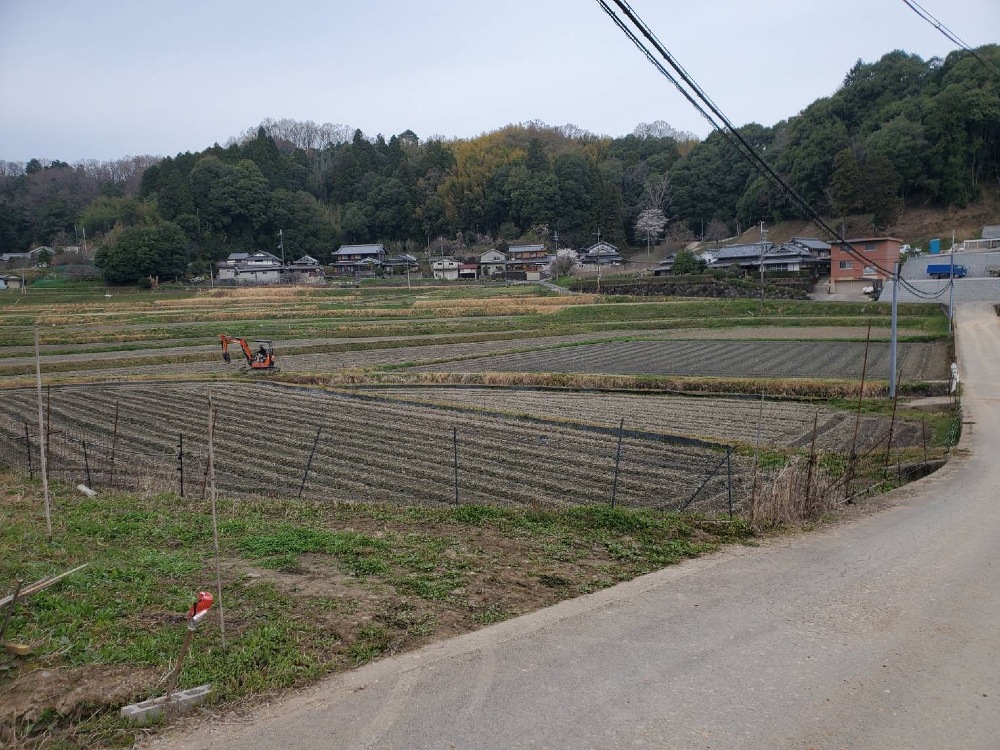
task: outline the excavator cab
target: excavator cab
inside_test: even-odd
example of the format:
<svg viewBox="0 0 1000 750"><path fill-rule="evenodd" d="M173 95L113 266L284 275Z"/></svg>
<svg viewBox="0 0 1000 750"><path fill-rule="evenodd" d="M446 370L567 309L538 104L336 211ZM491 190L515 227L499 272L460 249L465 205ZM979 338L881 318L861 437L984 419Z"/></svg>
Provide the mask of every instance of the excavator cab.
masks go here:
<svg viewBox="0 0 1000 750"><path fill-rule="evenodd" d="M247 363L242 367L241 372L278 372L277 360L275 356L272 342L268 340L256 340L249 343L244 339L221 334L220 338L223 352L223 360L227 363L231 363L231 356L228 349L230 344L238 344Z"/></svg>

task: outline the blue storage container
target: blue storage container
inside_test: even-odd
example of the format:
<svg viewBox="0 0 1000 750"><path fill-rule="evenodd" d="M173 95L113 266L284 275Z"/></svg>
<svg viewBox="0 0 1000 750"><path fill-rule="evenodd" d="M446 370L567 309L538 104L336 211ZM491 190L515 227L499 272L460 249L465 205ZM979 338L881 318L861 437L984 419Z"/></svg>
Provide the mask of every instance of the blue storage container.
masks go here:
<svg viewBox="0 0 1000 750"><path fill-rule="evenodd" d="M932 254L939 254L941 251L941 239L930 239L929 242L929 252Z"/></svg>

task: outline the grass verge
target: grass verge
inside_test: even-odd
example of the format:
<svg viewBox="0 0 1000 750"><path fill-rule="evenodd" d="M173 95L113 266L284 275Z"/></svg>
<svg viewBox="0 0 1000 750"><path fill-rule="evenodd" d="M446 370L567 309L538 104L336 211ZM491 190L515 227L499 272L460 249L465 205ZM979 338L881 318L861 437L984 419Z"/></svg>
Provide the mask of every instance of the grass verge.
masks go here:
<svg viewBox="0 0 1000 750"><path fill-rule="evenodd" d="M308 683L324 675L603 588L726 544L748 541L749 531L742 522L600 506L559 509L468 506L437 508L248 500L221 501L219 527L228 651L222 652L218 611L198 630L180 687L212 683L216 703L228 704ZM10 590L17 578L30 582L88 561L90 567L19 604L5 638L32 646L33 655L8 660L0 672L0 740L28 748L125 747L137 740L137 731L117 718L120 705L160 694L184 633L184 613L196 590L215 591L209 502L170 495L103 494L91 500L57 484L53 493L53 542L46 541L40 486L10 473L0 475L0 589Z"/></svg>

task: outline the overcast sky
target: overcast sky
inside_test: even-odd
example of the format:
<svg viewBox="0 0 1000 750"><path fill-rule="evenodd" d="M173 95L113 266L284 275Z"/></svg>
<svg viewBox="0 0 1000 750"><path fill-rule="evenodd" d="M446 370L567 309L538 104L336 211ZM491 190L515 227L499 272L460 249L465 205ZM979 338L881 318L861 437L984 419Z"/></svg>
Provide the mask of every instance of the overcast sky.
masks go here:
<svg viewBox="0 0 1000 750"><path fill-rule="evenodd" d="M341 123L388 136L410 128L422 139L434 134L467 138L515 122L537 119L552 125L573 124L593 132L624 136L638 123L661 120L704 137L709 126L643 58L593 0L461 0L326 2L319 0L172 0L158 3L129 0L0 0L0 160L114 158L130 154L171 155L220 143L269 117ZM817 98L833 93L858 57L869 62L896 48L928 57L946 55L954 46L899 0L687 0L632 0L632 6L735 124L771 124L794 115ZM972 47L1000 41L1000 0L920 0L920 4Z"/></svg>

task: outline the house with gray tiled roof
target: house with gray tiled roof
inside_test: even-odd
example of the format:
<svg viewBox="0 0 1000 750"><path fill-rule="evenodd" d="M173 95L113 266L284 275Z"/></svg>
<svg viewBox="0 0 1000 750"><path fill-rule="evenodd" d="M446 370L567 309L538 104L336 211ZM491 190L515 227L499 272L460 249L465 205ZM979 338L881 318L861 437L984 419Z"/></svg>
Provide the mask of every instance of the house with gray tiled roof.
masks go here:
<svg viewBox="0 0 1000 750"><path fill-rule="evenodd" d="M220 284L261 285L287 283L324 283L325 276L322 267L308 255L290 264L284 264L280 258L266 251L257 251L252 253L242 252L234 252L229 254L226 259L216 264L217 271L216 279Z"/></svg>
<svg viewBox="0 0 1000 750"><path fill-rule="evenodd" d="M620 253L617 247L608 242L602 240L585 249L579 256L579 262L585 265L620 265L624 262L624 258Z"/></svg>
<svg viewBox="0 0 1000 750"><path fill-rule="evenodd" d="M533 245L512 245L507 248L507 278L516 280L539 281L548 264L548 254L543 244Z"/></svg>

